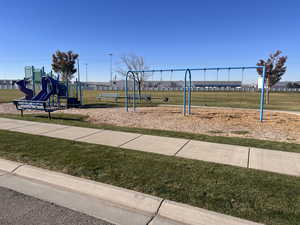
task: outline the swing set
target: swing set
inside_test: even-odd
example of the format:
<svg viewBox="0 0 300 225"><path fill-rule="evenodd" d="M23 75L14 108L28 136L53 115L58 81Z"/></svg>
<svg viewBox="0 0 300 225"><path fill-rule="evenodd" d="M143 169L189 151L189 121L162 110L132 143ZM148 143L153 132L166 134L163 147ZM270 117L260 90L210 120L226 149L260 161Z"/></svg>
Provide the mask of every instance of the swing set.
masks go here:
<svg viewBox="0 0 300 225"><path fill-rule="evenodd" d="M262 76L263 80L260 95L260 116L259 120L262 122L263 121L264 111L265 80L266 78L266 70L265 66L249 66L247 67L226 67L204 68L196 68L188 69L190 68L182 69L173 69L151 70L142 70L128 71L126 75L125 84L125 109L128 113L129 109L129 95L128 80L131 79L133 80L133 94L135 97L136 91L136 83L137 81L136 76L140 73L152 73L152 79L154 73L161 73L161 81L162 79L162 72L171 72L170 79L172 76L173 72L185 72L184 76L183 99L183 115L185 116L191 114L191 102L192 80L192 71L203 71L204 77L204 81L206 81L206 71L216 71L217 75L217 81L219 78L219 71L228 71L228 81L230 81L230 72L234 70L240 70L242 73L242 82L244 79L244 74L245 70L258 70L258 69L262 70ZM134 97L132 103L132 108L135 113L136 105Z"/></svg>

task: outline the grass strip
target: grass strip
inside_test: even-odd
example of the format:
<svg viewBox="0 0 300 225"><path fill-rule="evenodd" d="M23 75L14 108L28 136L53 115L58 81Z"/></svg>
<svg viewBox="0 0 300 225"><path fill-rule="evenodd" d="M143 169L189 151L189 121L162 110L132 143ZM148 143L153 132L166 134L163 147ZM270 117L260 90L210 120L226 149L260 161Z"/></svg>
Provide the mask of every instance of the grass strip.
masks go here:
<svg viewBox="0 0 300 225"><path fill-rule="evenodd" d="M295 225L300 223L300 179L295 177L248 169L174 157L104 146L45 137L0 130L0 157L21 162L40 167L102 182L180 202L226 214L270 225Z"/></svg>
<svg viewBox="0 0 300 225"><path fill-rule="evenodd" d="M196 140L217 143L235 145L267 149L283 151L300 153L300 144L281 142L262 140L248 138L232 137L217 136L213 136L202 134L196 134L192 133L162 130L153 129L137 128L123 127L112 125L107 124L103 124L97 125L86 121L87 117L82 115L66 114L52 114L52 120L48 119L46 114L27 114L22 117L20 115L4 114L0 114L0 117L33 121L40 122L60 124L74 126L93 128L136 133L151 135L180 138Z"/></svg>

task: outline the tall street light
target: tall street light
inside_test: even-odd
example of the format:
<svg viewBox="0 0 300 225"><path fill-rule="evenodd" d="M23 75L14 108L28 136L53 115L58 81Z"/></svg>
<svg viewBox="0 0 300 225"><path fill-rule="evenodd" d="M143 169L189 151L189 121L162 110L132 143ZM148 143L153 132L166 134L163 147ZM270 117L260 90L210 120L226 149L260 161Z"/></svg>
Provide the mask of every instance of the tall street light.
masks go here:
<svg viewBox="0 0 300 225"><path fill-rule="evenodd" d="M86 68L86 82L88 82L88 64L87 63L85 64Z"/></svg>
<svg viewBox="0 0 300 225"><path fill-rule="evenodd" d="M110 75L111 87L113 84L113 78L112 65L112 60L113 54L111 53L107 54L110 56Z"/></svg>
<svg viewBox="0 0 300 225"><path fill-rule="evenodd" d="M82 97L82 89L80 75L80 70L79 57L77 60L77 66L78 78L79 88L80 102L81 106L83 104Z"/></svg>

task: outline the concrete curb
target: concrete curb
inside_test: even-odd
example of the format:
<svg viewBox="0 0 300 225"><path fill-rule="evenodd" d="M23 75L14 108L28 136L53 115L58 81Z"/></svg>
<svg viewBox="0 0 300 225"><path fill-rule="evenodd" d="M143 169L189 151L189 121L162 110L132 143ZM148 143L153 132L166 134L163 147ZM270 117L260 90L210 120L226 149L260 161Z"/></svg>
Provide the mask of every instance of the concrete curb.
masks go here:
<svg viewBox="0 0 300 225"><path fill-rule="evenodd" d="M85 194L90 195L103 200L120 205L133 209L147 213L151 214L155 214L160 203L163 199L152 196L136 192L129 190L106 184L96 182L60 173L55 172L26 165L24 165L17 169L14 174L27 178L36 180L55 185L76 191Z"/></svg>
<svg viewBox="0 0 300 225"><path fill-rule="evenodd" d="M5 172L9 172L9 173L14 171L15 170L19 167L23 165L24 164L8 160L0 159L0 170L1 170Z"/></svg>
<svg viewBox="0 0 300 225"><path fill-rule="evenodd" d="M146 225L154 215L147 213L132 209L100 199L90 195L85 194L58 186L35 180L30 179L9 173L0 176L0 187L12 190L45 201L79 212L80 212L93 217L98 218L116 225Z"/></svg>
<svg viewBox="0 0 300 225"><path fill-rule="evenodd" d="M140 214L147 215L150 220L144 225L180 225L184 224L189 225L217 225L221 224L228 225L260 225L260 224L218 213L199 208L194 207L184 204L162 199L157 197L106 184L101 183L68 175L39 168L11 161L0 159L0 168L8 172L13 176L48 184L54 187L58 187L62 188L86 195L104 202L109 202L119 208L122 208L133 211ZM120 221L120 215L114 215L113 212L109 219L111 221ZM130 218L126 221L117 224L130 224ZM99 203L103 205L108 203ZM99 207L108 207L99 205Z"/></svg>
<svg viewBox="0 0 300 225"><path fill-rule="evenodd" d="M165 200L162 204L157 215L151 222L149 225L162 225L160 224L169 225L180 225L184 224L195 225L254 225L263 225L258 223L253 222L230 216L218 213L203 209L175 202L167 200Z"/></svg>

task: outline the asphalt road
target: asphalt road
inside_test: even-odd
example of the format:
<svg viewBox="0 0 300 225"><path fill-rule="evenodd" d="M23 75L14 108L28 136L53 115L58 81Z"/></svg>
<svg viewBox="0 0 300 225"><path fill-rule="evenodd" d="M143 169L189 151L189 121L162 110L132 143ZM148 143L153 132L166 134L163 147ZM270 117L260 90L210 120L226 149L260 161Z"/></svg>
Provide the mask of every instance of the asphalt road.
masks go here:
<svg viewBox="0 0 300 225"><path fill-rule="evenodd" d="M62 207L56 205L52 203L46 202L11 190L1 187L0 188L0 224L3 225L112 225L112 224L78 212Z"/></svg>

